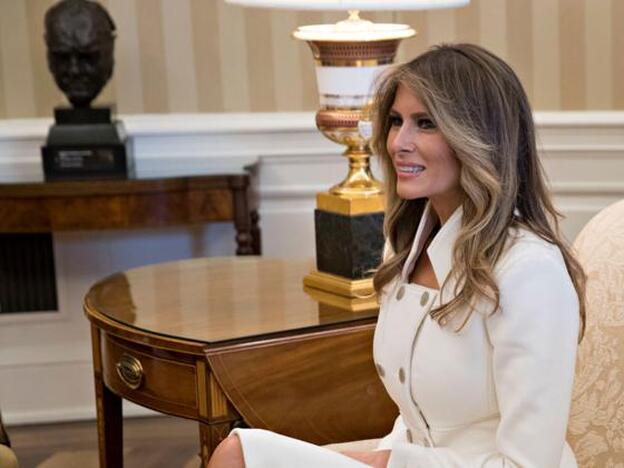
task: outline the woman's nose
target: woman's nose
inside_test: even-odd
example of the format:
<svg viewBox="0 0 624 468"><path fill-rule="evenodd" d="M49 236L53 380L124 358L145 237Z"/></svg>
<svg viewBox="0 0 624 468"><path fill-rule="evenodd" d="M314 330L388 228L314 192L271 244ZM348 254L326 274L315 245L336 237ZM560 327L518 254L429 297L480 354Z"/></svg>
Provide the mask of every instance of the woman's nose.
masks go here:
<svg viewBox="0 0 624 468"><path fill-rule="evenodd" d="M395 130L392 135L390 142L390 150L393 152L408 151L412 151L415 146L415 135L404 125Z"/></svg>

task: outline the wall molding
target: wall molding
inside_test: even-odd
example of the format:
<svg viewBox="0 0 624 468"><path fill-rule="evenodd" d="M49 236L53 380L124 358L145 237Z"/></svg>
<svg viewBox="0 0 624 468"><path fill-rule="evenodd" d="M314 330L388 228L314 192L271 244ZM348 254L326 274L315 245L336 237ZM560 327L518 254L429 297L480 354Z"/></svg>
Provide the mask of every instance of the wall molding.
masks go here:
<svg viewBox="0 0 624 468"><path fill-rule="evenodd" d="M588 128L592 127L596 128L619 127L624 126L624 112L618 111L538 111L534 112L535 123L537 128L574 128L583 127Z"/></svg>
<svg viewBox="0 0 624 468"><path fill-rule="evenodd" d="M308 164L319 158L335 157L342 151L341 147L325 139L315 128L314 112L298 112L294 113L231 113L205 114L121 115L129 136L133 139L137 161L141 169L148 171L167 170L182 159L192 170L201 171L212 165L220 168L239 167L255 162L260 158L284 158L292 163ZM587 151L618 158L624 150L624 112L536 112L535 117L539 148L549 156L578 154L581 158ZM0 120L0 166L9 172L3 179L8 180L21 174L40 174L39 148L44 142L52 119L50 118Z"/></svg>
<svg viewBox="0 0 624 468"><path fill-rule="evenodd" d="M152 134L160 134L164 131L168 134L178 134L245 133L251 132L260 133L279 133L315 130L315 112L242 112L240 113L180 113L158 114L118 114L118 118L124 121L130 135L141 136ZM591 128L624 127L624 111L535 111L534 116L536 128L575 128L582 127ZM43 137L54 120L50 118L24 118L22 119L0 119L0 140L20 138Z"/></svg>
<svg viewBox="0 0 624 468"><path fill-rule="evenodd" d="M156 230L55 234L55 260L57 268L60 313L0 317L0 402L5 420L9 424L31 423L94 418L89 326L82 312L82 297L94 281L110 273L142 264L200 255L230 255L233 250L231 225L210 225L199 227ZM195 173L236 171L256 162L255 183L259 198L264 255L279 257L310 257L314 255L313 213L316 193L326 190L347 173L341 147L325 139L315 128L313 112L304 113L203 114L133 115L121 116L133 141L138 170L149 177L182 172ZM624 112L537 112L535 116L540 152L556 203L568 218L561 225L570 240L599 209L624 197ZM39 148L45 140L50 119L0 120L0 178L4 181L41 177ZM129 405L126 416L152 414L147 410Z"/></svg>
<svg viewBox="0 0 624 468"><path fill-rule="evenodd" d="M575 181L573 182L556 182L551 184L551 189L554 194L579 195L624 195L624 182L604 182L606 183L592 182Z"/></svg>

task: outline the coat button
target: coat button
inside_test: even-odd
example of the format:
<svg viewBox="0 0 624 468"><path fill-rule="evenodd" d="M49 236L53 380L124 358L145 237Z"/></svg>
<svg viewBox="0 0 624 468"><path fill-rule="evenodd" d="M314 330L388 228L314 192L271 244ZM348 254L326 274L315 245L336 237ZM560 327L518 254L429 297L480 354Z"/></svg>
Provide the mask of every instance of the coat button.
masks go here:
<svg viewBox="0 0 624 468"><path fill-rule="evenodd" d="M406 434L407 440L409 443L413 443L413 438L412 433L410 429L407 429Z"/></svg>
<svg viewBox="0 0 624 468"><path fill-rule="evenodd" d="M405 287L403 286L401 286L397 292L396 297L397 300L401 300L404 295L405 291Z"/></svg>
<svg viewBox="0 0 624 468"><path fill-rule="evenodd" d="M429 299L429 293L426 291L422 294L420 302L421 306L425 306L427 303Z"/></svg>
<svg viewBox="0 0 624 468"><path fill-rule="evenodd" d="M383 368L380 364L376 364L376 368L379 375L379 376L383 378L385 374L385 372Z"/></svg>
<svg viewBox="0 0 624 468"><path fill-rule="evenodd" d="M398 372L398 377L401 384L403 384L405 381L405 372L403 368L400 368Z"/></svg>

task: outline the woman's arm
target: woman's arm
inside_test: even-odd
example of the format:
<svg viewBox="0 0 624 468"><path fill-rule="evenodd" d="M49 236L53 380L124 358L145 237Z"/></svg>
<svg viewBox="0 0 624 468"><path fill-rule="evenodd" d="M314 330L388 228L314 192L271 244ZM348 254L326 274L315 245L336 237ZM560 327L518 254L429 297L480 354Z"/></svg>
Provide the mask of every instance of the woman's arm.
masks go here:
<svg viewBox="0 0 624 468"><path fill-rule="evenodd" d="M363 451L359 450L341 451L341 453L349 457L370 465L376 468L386 468L392 445L398 443L407 442L407 430L401 415L399 414L396 418L391 432L378 441L375 451Z"/></svg>
<svg viewBox="0 0 624 468"><path fill-rule="evenodd" d="M380 450L376 451L343 451L342 454L366 464L374 468L386 468L390 454L390 450Z"/></svg>
<svg viewBox="0 0 624 468"><path fill-rule="evenodd" d="M571 401L579 328L579 307L577 295L562 259L551 252L545 252L538 259L533 255L516 260L501 277L501 310L487 319L486 325L493 348L493 369L501 420L497 433L497 448L519 466L559 467L565 439Z"/></svg>

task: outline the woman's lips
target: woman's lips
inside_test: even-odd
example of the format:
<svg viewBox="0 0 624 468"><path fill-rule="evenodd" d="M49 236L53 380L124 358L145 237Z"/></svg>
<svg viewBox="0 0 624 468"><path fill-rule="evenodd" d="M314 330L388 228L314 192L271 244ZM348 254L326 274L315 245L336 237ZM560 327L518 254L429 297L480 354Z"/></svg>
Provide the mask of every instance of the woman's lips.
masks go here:
<svg viewBox="0 0 624 468"><path fill-rule="evenodd" d="M414 165L396 165L395 168L398 177L405 178L417 177L425 171L425 167L421 165L412 164Z"/></svg>

